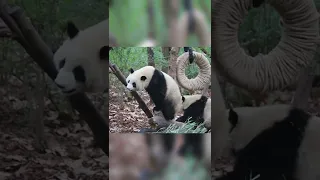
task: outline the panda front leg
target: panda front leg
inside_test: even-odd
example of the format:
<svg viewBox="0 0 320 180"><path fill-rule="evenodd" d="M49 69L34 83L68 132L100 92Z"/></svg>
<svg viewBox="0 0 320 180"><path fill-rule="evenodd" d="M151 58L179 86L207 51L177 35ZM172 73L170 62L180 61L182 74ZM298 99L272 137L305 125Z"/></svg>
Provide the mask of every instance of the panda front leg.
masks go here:
<svg viewBox="0 0 320 180"><path fill-rule="evenodd" d="M163 109L159 106L156 106L153 108L153 112L157 111L161 111Z"/></svg>
<svg viewBox="0 0 320 180"><path fill-rule="evenodd" d="M167 100L162 100L164 101L159 101L159 103L157 103L156 107L154 107L153 111L161 111L163 115L164 118L168 121L174 119L175 115L175 108L171 102Z"/></svg>
<svg viewBox="0 0 320 180"><path fill-rule="evenodd" d="M187 116L183 116L185 115L181 116L175 120L178 122L186 122L187 118Z"/></svg>

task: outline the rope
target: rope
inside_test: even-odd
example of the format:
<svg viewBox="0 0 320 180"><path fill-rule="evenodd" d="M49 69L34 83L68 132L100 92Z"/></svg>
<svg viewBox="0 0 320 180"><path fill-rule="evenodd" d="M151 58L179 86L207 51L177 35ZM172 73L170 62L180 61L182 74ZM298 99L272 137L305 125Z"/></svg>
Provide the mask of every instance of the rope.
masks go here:
<svg viewBox="0 0 320 180"><path fill-rule="evenodd" d="M246 89L263 92L270 91L282 88L294 82L302 68L306 68L312 60L316 49L316 44L319 40L319 17L313 0L265 0L273 7L274 7L283 19L284 27L284 32L279 43L269 54L265 55L260 54L255 57L248 56L240 46L238 40L238 33L239 27L248 11L252 8L252 0L216 0L214 6L212 15L213 55L213 62L217 70L225 76L232 83Z"/></svg>
<svg viewBox="0 0 320 180"><path fill-rule="evenodd" d="M201 11L194 9L192 13L194 13L192 15L194 19L194 31L197 37L198 37L200 47L201 46L210 46L211 44L211 32L209 31L209 27L207 23L206 22L204 14ZM174 44L170 46L179 46L181 47L186 45L189 31L188 25L190 21L189 20L189 12L184 12L178 22L177 26L177 30L175 34L175 40L170 44Z"/></svg>
<svg viewBox="0 0 320 180"><path fill-rule="evenodd" d="M189 52L185 52L177 58L177 69L176 73L177 81L181 87L185 88L185 89L193 91L198 90L202 90L206 85L210 84L211 76L211 68L210 64L208 60L203 53L193 52L194 58L194 62L198 65L199 69L199 73L196 77L192 79L188 79L185 74L185 70L188 65L190 64L189 59Z"/></svg>

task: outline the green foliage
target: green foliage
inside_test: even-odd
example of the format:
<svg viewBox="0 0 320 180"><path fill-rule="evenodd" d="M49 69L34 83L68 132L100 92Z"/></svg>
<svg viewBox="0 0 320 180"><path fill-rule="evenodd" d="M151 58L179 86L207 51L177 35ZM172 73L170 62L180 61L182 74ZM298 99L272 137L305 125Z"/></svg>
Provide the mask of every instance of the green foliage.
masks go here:
<svg viewBox="0 0 320 180"><path fill-rule="evenodd" d="M67 21L70 20L74 22L78 28L83 29L95 24L105 19L106 19L108 11L107 2L102 0L50 0L46 1L42 0L10 0L9 3L20 6L26 13L31 20L36 29L41 36L50 47L58 47L64 39L65 32L65 26Z"/></svg>
<svg viewBox="0 0 320 180"><path fill-rule="evenodd" d="M239 35L239 39L240 43L249 54L253 56L257 55L259 53L266 54L272 50L278 43L281 37L281 28L279 22L279 14L275 10L275 9L270 6L266 4L258 8L250 10L247 16L244 21L240 26Z"/></svg>
<svg viewBox="0 0 320 180"><path fill-rule="evenodd" d="M178 165L174 163L170 163L166 169L165 169L163 177L159 177L152 179L154 180L158 180L162 179L169 180L175 180L179 179L188 180L201 180L210 179L210 178L203 165L199 164L194 157L190 156L187 156L185 159L185 163L182 163Z"/></svg>
<svg viewBox="0 0 320 180"><path fill-rule="evenodd" d="M204 124L202 124L198 125L194 122L187 121L186 123L181 126L178 126L174 124L173 123L169 125L166 129L159 131L159 133L172 133L176 134L193 133L204 133L208 130L204 127Z"/></svg>
<svg viewBox="0 0 320 180"><path fill-rule="evenodd" d="M148 65L148 59L147 48L137 47L129 47L125 48L121 47L117 47L110 51L109 55L110 59L110 61L118 66L122 73L126 76L129 74L129 69L132 68L135 70L143 67L144 66ZM168 61L166 61L161 49L161 47L154 47L156 48L152 48L152 49L154 53L154 59L156 67L156 68L161 70L163 68L168 67ZM195 63L192 64L186 68L186 74L188 78L195 78L199 71L199 69ZM203 49L210 53L211 51L210 47L208 47ZM183 53L184 53L183 48L180 48L179 56ZM199 48L195 48L197 52L201 52ZM207 57L210 62L211 62L211 58Z"/></svg>
<svg viewBox="0 0 320 180"><path fill-rule="evenodd" d="M207 131L207 130L204 125L204 123L197 125L197 123L190 121L193 119L189 118L182 126L179 126L172 123L167 128L159 130L158 134L159 133L174 133L178 134L193 133L198 133L196 134L202 133L206 133Z"/></svg>
<svg viewBox="0 0 320 180"><path fill-rule="evenodd" d="M109 19L110 26L110 30L116 38L119 44L123 46L129 46L135 45L147 38L148 30L149 27L148 22L147 0L114 0L113 4L110 8ZM162 9L164 1L160 0L153 0L155 28L156 30L155 34L157 41L163 44L167 37L167 29ZM210 0L193 0L193 6L201 10L200 1L204 1L203 3L208 7L212 6ZM188 44L198 44L196 37L190 37L188 40ZM179 16L185 10L182 3L180 5L180 11ZM210 20L208 17L207 20L208 24L210 24Z"/></svg>

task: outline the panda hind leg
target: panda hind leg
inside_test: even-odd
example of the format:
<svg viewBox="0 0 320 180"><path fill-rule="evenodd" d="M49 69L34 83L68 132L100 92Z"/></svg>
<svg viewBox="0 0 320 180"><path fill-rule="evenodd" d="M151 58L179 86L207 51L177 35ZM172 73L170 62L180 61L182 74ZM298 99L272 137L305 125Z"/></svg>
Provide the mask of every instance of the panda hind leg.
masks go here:
<svg viewBox="0 0 320 180"><path fill-rule="evenodd" d="M162 112L165 119L169 121L170 120L174 119L175 115L176 111L175 113L175 108L173 104L174 103L169 102L171 101L166 101L165 99L164 105L162 109Z"/></svg>

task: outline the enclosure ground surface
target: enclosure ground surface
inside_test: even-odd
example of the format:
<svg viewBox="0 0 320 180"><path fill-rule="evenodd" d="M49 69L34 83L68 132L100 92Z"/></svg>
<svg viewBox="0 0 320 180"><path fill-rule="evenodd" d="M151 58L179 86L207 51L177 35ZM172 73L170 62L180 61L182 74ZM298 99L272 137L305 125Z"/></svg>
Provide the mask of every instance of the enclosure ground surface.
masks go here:
<svg viewBox="0 0 320 180"><path fill-rule="evenodd" d="M109 94L109 124L111 133L129 133L138 132L142 128L151 128L148 122L148 118L140 107L138 103L130 93L126 90L124 85L117 82L113 82L115 83L110 83ZM143 91L138 93L145 103L146 103L150 110L152 110L154 105L150 102L150 98L148 94Z"/></svg>
<svg viewBox="0 0 320 180"><path fill-rule="evenodd" d="M95 180L108 179L108 158L99 148L95 147L91 131L84 121L71 118L67 113L62 113L56 110L51 102L46 98L44 98L45 103L43 115L42 119L44 123L44 134L47 147L43 146L44 144L35 143L33 135L33 131L30 127L32 116L29 117L27 111L29 107L25 97L25 93L21 91L21 87L0 87L0 180L65 180L69 179L86 180Z"/></svg>

